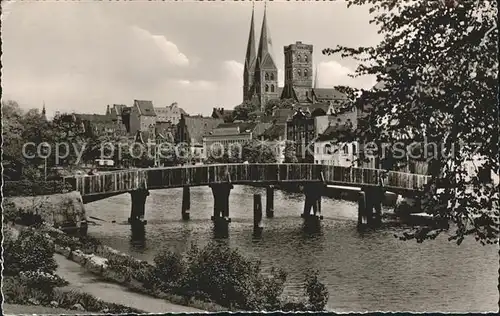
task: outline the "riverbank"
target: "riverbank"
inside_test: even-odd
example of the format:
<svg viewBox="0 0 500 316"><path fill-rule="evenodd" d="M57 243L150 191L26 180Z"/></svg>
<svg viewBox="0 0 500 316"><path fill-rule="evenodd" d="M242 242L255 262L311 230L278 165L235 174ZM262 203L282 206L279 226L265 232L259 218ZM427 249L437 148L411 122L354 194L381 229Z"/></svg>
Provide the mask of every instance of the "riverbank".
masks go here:
<svg viewBox="0 0 500 316"><path fill-rule="evenodd" d="M125 286L104 281L95 275L89 272L78 264L59 254L55 254L54 257L58 266L55 274L60 276L70 283L62 289L72 289L88 293L105 301L135 308L148 313L193 313L204 312L204 310L198 309L191 307L173 304L165 300L154 298L150 296L131 291Z"/></svg>

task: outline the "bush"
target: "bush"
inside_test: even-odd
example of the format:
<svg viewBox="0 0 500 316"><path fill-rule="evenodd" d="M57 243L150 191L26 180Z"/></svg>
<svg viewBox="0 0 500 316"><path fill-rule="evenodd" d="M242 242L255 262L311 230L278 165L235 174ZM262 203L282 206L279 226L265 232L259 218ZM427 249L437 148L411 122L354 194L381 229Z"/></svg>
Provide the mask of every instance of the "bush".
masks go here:
<svg viewBox="0 0 500 316"><path fill-rule="evenodd" d="M328 300L329 294L327 289L325 285L319 281L318 276L318 272L316 270L306 276L306 293L307 293L310 306L310 310L318 311L322 311L325 307Z"/></svg>
<svg viewBox="0 0 500 316"><path fill-rule="evenodd" d="M22 231L15 240L9 235L5 236L7 237L4 241L4 275L17 275L22 271L38 271L50 273L54 272L57 266L53 256L55 251L53 243L43 234L32 229L27 229L29 230Z"/></svg>
<svg viewBox="0 0 500 316"><path fill-rule="evenodd" d="M3 281L2 291L4 296L5 303L13 304L32 305L39 305L52 307L56 306L67 309L72 309L75 304L80 304L86 311L93 312L108 313L112 314L131 313L139 314L142 311L136 309L116 304L104 302L87 293L78 292L73 290L68 291L56 288L49 291L45 289L37 287L33 287L31 282L18 277L5 277Z"/></svg>
<svg viewBox="0 0 500 316"><path fill-rule="evenodd" d="M25 196L48 195L69 192L73 190L72 186L68 183L61 181L33 181L23 180L21 181L5 181L3 187L3 192L4 196Z"/></svg>
<svg viewBox="0 0 500 316"><path fill-rule="evenodd" d="M186 272L186 264L183 260L182 255L171 251L163 251L155 256L154 261L155 264L154 275L162 284L162 290L164 290L175 287L178 283L181 278Z"/></svg>
<svg viewBox="0 0 500 316"><path fill-rule="evenodd" d="M44 292L50 292L56 287L60 287L68 284L68 282L62 278L57 275L48 273L42 271L36 270L38 271L21 271L20 274L21 279L31 288L40 290Z"/></svg>
<svg viewBox="0 0 500 316"><path fill-rule="evenodd" d="M280 306L279 296L281 295L286 277L285 273L277 270L267 277L261 274L260 262L246 259L237 250L231 250L228 246L210 242L205 248L201 249L193 245L187 253L183 261L186 266L178 287L173 290L182 295L216 303L228 307L243 310L278 310ZM172 263L179 264L175 256L169 255L165 257ZM155 262L162 264L159 256Z"/></svg>

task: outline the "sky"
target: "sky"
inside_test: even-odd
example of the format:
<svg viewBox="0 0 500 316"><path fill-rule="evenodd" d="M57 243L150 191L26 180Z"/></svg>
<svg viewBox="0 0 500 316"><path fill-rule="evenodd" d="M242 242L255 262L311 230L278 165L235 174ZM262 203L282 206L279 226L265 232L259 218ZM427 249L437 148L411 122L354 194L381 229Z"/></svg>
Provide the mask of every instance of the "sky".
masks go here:
<svg viewBox="0 0 500 316"><path fill-rule="evenodd" d="M41 108L45 103L48 116L52 116L55 111L105 114L107 104L133 104L133 100L152 100L155 107L167 106L174 102L191 114L209 115L214 107L232 108L242 102L243 68L253 3L228 1L204 2L189 1L177 2L147 2L138 0L130 2L118 1L81 2L2 1L2 76L3 100L16 100L24 109ZM284 62L283 47L298 41L314 45L313 62L318 71L318 87L332 87L340 84L369 89L376 82L370 77L350 78L357 65L355 61L322 54L320 50L338 45L355 46L375 45L381 39L374 26L369 24L370 16L366 7L348 7L342 0L327 2L289 2L275 1L267 3L267 20L273 44L273 55L279 71L279 80L282 87ZM259 39L265 2L259 1L255 3L255 37Z"/></svg>

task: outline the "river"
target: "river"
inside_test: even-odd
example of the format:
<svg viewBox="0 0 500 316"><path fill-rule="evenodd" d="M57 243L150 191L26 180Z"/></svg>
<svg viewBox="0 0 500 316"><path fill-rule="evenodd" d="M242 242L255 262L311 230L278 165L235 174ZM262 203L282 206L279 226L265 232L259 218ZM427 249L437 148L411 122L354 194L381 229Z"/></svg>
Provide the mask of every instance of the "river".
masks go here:
<svg viewBox="0 0 500 316"><path fill-rule="evenodd" d="M265 189L236 185L230 196L230 237L225 241L247 256L260 259L265 270L275 266L284 268L288 273L285 294L301 297L304 274L311 269L319 269L321 281L327 285L330 295L327 308L336 312L363 311L415 311L470 312L497 311L499 299L497 286L499 263L497 246L482 246L471 238L466 239L459 247L444 236L419 244L414 241L399 241L393 234L401 232L401 228L383 228L371 232L359 233L356 229L357 203L323 198L322 211L323 219L320 233L308 234L303 231L300 215L303 207L303 195L275 191L275 217L271 219L264 218L264 230L261 239L252 238L253 222L253 193L261 193L265 206ZM151 261L160 249L165 248L181 251L186 250L192 241L202 245L214 238L210 219L213 209L212 193L208 187L191 188L191 220L187 222L180 221L182 189L158 190L151 192L146 204L146 234L144 243L132 241L130 228L126 221L130 214L130 195L124 194L85 205L88 215L97 217L105 221L97 221L102 226L89 226L89 234L100 239L103 243L141 259Z"/></svg>

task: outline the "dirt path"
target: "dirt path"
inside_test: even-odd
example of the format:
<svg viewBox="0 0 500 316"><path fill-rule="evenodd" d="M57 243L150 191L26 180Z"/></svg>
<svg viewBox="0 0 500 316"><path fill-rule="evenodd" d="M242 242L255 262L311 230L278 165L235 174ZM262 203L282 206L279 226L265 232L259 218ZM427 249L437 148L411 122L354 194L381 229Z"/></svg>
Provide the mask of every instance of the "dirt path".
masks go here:
<svg viewBox="0 0 500 316"><path fill-rule="evenodd" d="M204 311L189 307L170 303L164 300L155 298L150 296L130 291L124 286L117 284L105 282L99 279L94 275L84 269L78 264L65 258L64 256L55 253L54 258L58 265L56 273L70 283L66 288L74 289L88 293L107 302L114 303L138 309L148 313L204 312Z"/></svg>

